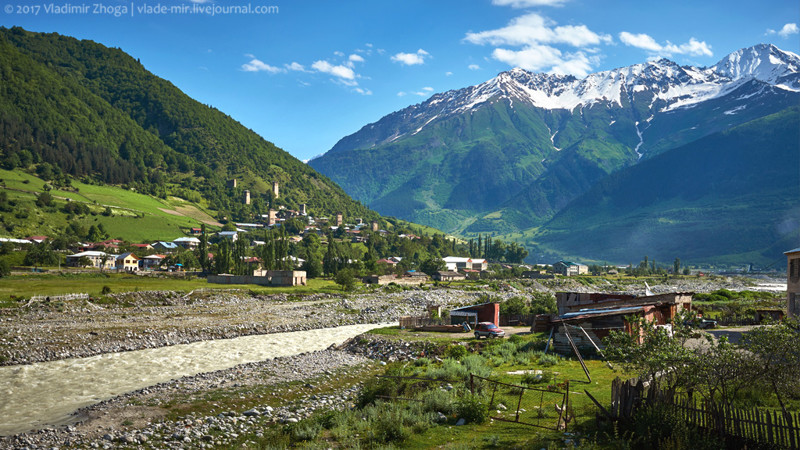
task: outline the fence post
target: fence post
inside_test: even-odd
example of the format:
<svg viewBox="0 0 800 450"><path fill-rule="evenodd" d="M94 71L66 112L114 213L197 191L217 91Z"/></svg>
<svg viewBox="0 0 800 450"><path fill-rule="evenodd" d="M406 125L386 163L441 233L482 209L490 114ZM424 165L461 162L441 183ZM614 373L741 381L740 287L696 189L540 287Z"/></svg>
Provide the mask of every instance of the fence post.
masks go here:
<svg viewBox="0 0 800 450"><path fill-rule="evenodd" d="M565 389L566 387L564 408L563 409L565 414L564 417L564 432L568 431L567 430L568 423L570 418L569 415L569 394L570 384L569 380L566 380L566 384Z"/></svg>

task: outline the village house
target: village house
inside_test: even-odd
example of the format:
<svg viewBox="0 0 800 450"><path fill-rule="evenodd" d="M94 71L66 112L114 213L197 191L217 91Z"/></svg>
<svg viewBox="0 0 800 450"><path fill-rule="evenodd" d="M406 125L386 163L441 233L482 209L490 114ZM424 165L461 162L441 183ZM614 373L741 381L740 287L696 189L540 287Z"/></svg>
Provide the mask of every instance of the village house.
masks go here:
<svg viewBox="0 0 800 450"><path fill-rule="evenodd" d="M565 276L574 276L579 275L588 274L588 266L568 261L563 261L563 260L553 264L553 269L555 272Z"/></svg>
<svg viewBox="0 0 800 450"><path fill-rule="evenodd" d="M460 324L465 322L469 324L474 328L480 322L490 322L499 326L500 303L495 302L491 302L480 304L457 308L450 311L450 320L452 325Z"/></svg>
<svg viewBox="0 0 800 450"><path fill-rule="evenodd" d="M305 271L255 270L252 276L240 276L225 274L207 276L208 283L225 284L253 284L265 286L283 286L285 287L307 285L307 276Z"/></svg>
<svg viewBox="0 0 800 450"><path fill-rule="evenodd" d="M26 238L26 240L30 241L37 244L41 244L43 242L48 239L48 236L31 236Z"/></svg>
<svg viewBox="0 0 800 450"><path fill-rule="evenodd" d="M222 238L229 239L233 242L236 242L238 239L238 232L236 231L221 231L216 234Z"/></svg>
<svg viewBox="0 0 800 450"><path fill-rule="evenodd" d="M130 247L138 249L144 251L149 251L154 250L151 244L146 243L142 243L140 244L130 244Z"/></svg>
<svg viewBox="0 0 800 450"><path fill-rule="evenodd" d="M556 296L559 315L551 320L554 351L567 354L572 352L570 337L580 351L595 351L604 348L602 340L615 330L623 331L629 334L633 332L632 319L642 319L655 326L663 327L671 331L671 323L680 312L691 308L692 293L672 293L642 296L593 293L558 292Z"/></svg>
<svg viewBox="0 0 800 450"><path fill-rule="evenodd" d="M194 236L197 236L202 234L202 228L193 227L191 228L190 229L190 234Z"/></svg>
<svg viewBox="0 0 800 450"><path fill-rule="evenodd" d="M461 281L466 279L465 275L458 272L452 271L437 271L432 276L434 280L446 282L455 281Z"/></svg>
<svg viewBox="0 0 800 450"><path fill-rule="evenodd" d="M800 318L800 248L798 248L793 250L786 252L787 258L787 302L788 316Z"/></svg>
<svg viewBox="0 0 800 450"><path fill-rule="evenodd" d="M166 256L162 254L157 254L153 255L149 255L141 258L140 263L142 269L151 270L155 268L159 268L162 264L164 259Z"/></svg>
<svg viewBox="0 0 800 450"><path fill-rule="evenodd" d="M198 247L200 243L200 239L193 237L181 237L174 240L173 239L173 243L177 245L186 249L193 250Z"/></svg>
<svg viewBox="0 0 800 450"><path fill-rule="evenodd" d="M115 267L115 259L114 255L99 251L85 251L75 254L66 256L67 265L75 267L79 266L82 261L88 261L90 267L93 267L103 269L110 269Z"/></svg>
<svg viewBox="0 0 800 450"><path fill-rule="evenodd" d="M115 265L117 270L132 272L139 270L139 258L134 254L129 252L117 256L115 260Z"/></svg>
<svg viewBox="0 0 800 450"><path fill-rule="evenodd" d="M170 253L178 249L178 244L171 242L160 241L152 244L153 249Z"/></svg>
<svg viewBox="0 0 800 450"><path fill-rule="evenodd" d="M448 256L443 259L447 267L447 271L455 271L469 269L473 270L484 271L488 269L488 261L484 259Z"/></svg>
<svg viewBox="0 0 800 450"><path fill-rule="evenodd" d="M16 250L20 249L22 245L28 245L32 243L32 241L26 239L4 238L0 238L0 244L7 244L14 247Z"/></svg>

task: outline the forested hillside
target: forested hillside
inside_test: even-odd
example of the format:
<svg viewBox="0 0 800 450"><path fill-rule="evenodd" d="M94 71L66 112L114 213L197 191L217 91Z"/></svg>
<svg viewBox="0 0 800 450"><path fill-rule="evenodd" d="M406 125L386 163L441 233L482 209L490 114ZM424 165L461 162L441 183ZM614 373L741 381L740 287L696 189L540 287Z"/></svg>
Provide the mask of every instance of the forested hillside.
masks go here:
<svg viewBox="0 0 800 450"><path fill-rule="evenodd" d="M198 202L218 212L219 218L247 219L271 207L285 206L293 210L304 202L314 215L326 215L341 211L350 216L369 218L378 215L348 197L337 185L225 114L190 98L169 82L150 73L135 59L121 50L56 34L31 33L16 27L11 29L0 28L0 161L4 168L29 171L59 187L68 186L71 177L88 182L118 185L127 189L164 198L175 196ZM242 192L250 189L253 199L251 206L243 204ZM280 195L276 200L271 192L272 182L280 183ZM228 187L226 181L238 179L237 188Z"/></svg>
<svg viewBox="0 0 800 450"><path fill-rule="evenodd" d="M770 264L785 263L782 252L795 247L800 240L800 155L800 109L795 107L704 138L675 149L609 176L566 207L528 240L522 240L535 252L545 250L603 260L634 262L646 255L655 260L668 262L677 257L685 261Z"/></svg>

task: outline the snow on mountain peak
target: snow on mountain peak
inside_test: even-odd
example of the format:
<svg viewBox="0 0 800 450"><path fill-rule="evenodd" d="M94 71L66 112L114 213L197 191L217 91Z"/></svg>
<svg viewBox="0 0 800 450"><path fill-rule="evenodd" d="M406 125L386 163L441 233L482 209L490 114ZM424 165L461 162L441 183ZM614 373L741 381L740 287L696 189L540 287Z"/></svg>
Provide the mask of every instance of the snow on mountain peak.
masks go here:
<svg viewBox="0 0 800 450"><path fill-rule="evenodd" d="M479 85L453 92L457 94L450 96L453 103L446 108L453 113L466 111L496 97L517 99L545 109L570 109L599 102L609 102L621 105L625 95L631 98L636 93L651 93L653 101L657 99L665 101L664 109L672 109L706 100L729 92L745 82L755 79L786 90L800 91L800 82L797 78L800 70L800 57L794 53L783 51L770 44L761 44L735 51L710 68L683 67L672 61L664 58L630 66L591 74L582 79L564 75L533 73L520 68L511 69ZM787 76L795 79L784 82Z"/></svg>
<svg viewBox="0 0 800 450"><path fill-rule="evenodd" d="M777 82L780 77L797 73L800 66L800 57L792 52L783 51L771 44L760 44L755 46L738 50L728 55L712 68L716 73L726 76L735 81L745 78L753 78L773 84Z"/></svg>

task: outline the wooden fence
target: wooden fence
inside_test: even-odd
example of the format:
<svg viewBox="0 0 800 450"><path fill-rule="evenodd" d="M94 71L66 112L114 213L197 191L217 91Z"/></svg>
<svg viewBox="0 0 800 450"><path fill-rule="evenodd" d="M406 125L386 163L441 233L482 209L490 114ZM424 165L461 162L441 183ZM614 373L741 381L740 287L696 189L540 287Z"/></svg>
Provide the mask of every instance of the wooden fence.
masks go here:
<svg viewBox="0 0 800 450"><path fill-rule="evenodd" d="M441 325L445 322L441 319L434 319L422 316L414 317L416 316L408 316L399 318L399 324L401 328L406 329L412 329L417 327L433 325Z"/></svg>
<svg viewBox="0 0 800 450"><path fill-rule="evenodd" d="M784 414L778 411L766 411L755 409L746 409L734 408L723 405L702 405L696 399L678 398L671 398L670 404L678 415L686 421L700 427L721 435L774 446L797 449L800 444L800 413L790 413Z"/></svg>
<svg viewBox="0 0 800 450"><path fill-rule="evenodd" d="M616 419L627 420L634 416L637 410L644 406L657 404L670 406L684 421L729 439L753 442L760 444L796 449L800 448L800 413L789 413L785 414L781 411L735 408L724 405L701 402L696 399L688 398L635 379L624 381L618 378L612 382L612 402L609 414Z"/></svg>

